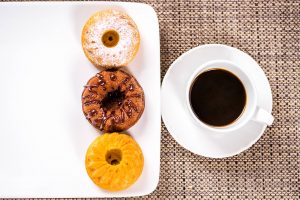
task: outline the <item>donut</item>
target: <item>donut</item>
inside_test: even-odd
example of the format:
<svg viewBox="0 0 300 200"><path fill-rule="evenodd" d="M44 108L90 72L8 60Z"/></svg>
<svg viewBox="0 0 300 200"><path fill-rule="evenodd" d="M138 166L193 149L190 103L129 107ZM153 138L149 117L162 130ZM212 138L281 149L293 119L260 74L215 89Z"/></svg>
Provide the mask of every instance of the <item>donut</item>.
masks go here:
<svg viewBox="0 0 300 200"><path fill-rule="evenodd" d="M126 66L132 61L136 54L139 48L140 44L140 35L137 26L130 16L123 12L115 10L110 9L106 10L100 11L91 16L83 27L81 41L82 39L82 45L84 52L87 57L96 67L100 67L109 68Z"/></svg>
<svg viewBox="0 0 300 200"><path fill-rule="evenodd" d="M133 138L128 135L114 132L116 133L106 133L102 135L97 137L90 145L86 153L85 163L86 169L88 175L95 184L103 189L110 191L118 191L123 190L131 186L138 179L142 172L144 164L144 159L142 151L138 144L134 140Z"/></svg>
<svg viewBox="0 0 300 200"><path fill-rule="evenodd" d="M101 131L110 132L127 130L137 122L143 113L145 105L144 94L142 87L134 77L125 71L117 69L107 69L109 70L104 70L98 73L90 79L84 87L84 90L82 94L82 109L86 118L93 126Z"/></svg>

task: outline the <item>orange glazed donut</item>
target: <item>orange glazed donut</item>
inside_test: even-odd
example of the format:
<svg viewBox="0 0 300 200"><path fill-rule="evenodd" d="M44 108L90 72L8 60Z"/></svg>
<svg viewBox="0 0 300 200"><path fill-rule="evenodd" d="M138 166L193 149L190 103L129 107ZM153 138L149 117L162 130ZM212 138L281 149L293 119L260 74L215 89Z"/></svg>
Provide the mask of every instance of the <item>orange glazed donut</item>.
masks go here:
<svg viewBox="0 0 300 200"><path fill-rule="evenodd" d="M129 135L116 133L110 133L112 134L105 133L95 139L89 147L86 154L85 164L87 172L89 176L96 185L106 190L111 191L118 191L123 190L127 188L133 184L138 179L142 172L144 164L144 159L142 151L139 146Z"/></svg>
<svg viewBox="0 0 300 200"><path fill-rule="evenodd" d="M87 57L95 66L100 67L109 68L126 66L135 56L139 48L140 44L140 37L139 32L137 26L133 20L125 13L120 11L114 10L105 10L96 13L89 18L84 27L82 33L82 45L84 52Z"/></svg>
<svg viewBox="0 0 300 200"><path fill-rule="evenodd" d="M96 75L89 80L82 94L82 107L84 114L90 123L96 128L102 131L108 132L121 131L128 129L136 123L142 115L145 106L144 93L142 88L135 78L122 70L114 69L109 69L96 74Z"/></svg>

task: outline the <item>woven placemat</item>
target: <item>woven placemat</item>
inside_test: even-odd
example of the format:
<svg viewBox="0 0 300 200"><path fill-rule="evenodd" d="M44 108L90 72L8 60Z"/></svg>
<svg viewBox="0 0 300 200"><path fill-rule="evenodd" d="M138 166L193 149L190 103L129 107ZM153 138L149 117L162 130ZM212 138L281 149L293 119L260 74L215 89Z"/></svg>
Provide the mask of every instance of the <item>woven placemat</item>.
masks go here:
<svg viewBox="0 0 300 200"><path fill-rule="evenodd" d="M201 44L214 43L226 44L240 49L251 55L261 66L269 79L273 95L273 114L276 119L272 127L268 128L260 140L248 150L234 157L223 159L209 159L194 154L184 149L175 141L162 123L160 182L157 188L152 194L141 198L150 199L255 199L300 199L300 4L299 0L292 1L240 0L204 0L200 1L194 0L172 0L162 1L148 0L143 2L152 5L157 12L160 25L161 47L161 76L162 80L171 63L184 52Z"/></svg>
<svg viewBox="0 0 300 200"><path fill-rule="evenodd" d="M160 25L161 47L161 69L163 78L170 64L185 51L202 44L213 43L223 43L240 49L251 55L261 66L269 79L273 95L273 114L276 119L272 127L268 128L260 140L247 151L231 158L221 159L208 159L194 154L181 147L172 137L162 123L161 160L161 171L159 184L155 192L143 198L156 199L180 199L184 198L197 199L300 199L300 1L290 1L216 0L189 1L185 0L169 1L145 1L153 6L158 15Z"/></svg>

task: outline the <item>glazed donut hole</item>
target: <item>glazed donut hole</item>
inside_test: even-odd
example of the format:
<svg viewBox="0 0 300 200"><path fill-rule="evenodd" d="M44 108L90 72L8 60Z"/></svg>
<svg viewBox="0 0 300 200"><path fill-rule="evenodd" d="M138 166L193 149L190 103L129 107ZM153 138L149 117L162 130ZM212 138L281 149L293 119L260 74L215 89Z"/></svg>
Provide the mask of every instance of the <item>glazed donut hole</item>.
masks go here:
<svg viewBox="0 0 300 200"><path fill-rule="evenodd" d="M116 165L120 164L120 163L122 159L122 154L121 150L117 149L112 149L108 151L107 152L105 156L106 158L106 162L111 165Z"/></svg>
<svg viewBox="0 0 300 200"><path fill-rule="evenodd" d="M104 46L108 47L109 48L113 47L117 45L119 41L119 33L118 35L117 31L113 30L109 30L105 32L103 33L105 34L103 34L101 39Z"/></svg>
<svg viewBox="0 0 300 200"><path fill-rule="evenodd" d="M119 88L115 90L107 93L101 103L104 108L108 109L120 107L125 98L125 93L120 90L120 88Z"/></svg>

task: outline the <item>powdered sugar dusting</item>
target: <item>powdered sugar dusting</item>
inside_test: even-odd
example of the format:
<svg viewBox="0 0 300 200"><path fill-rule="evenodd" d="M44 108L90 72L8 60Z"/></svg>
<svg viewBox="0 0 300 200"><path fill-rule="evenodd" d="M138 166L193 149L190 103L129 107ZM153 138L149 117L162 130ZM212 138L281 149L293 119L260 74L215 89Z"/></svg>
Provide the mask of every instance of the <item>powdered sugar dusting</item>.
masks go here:
<svg viewBox="0 0 300 200"><path fill-rule="evenodd" d="M98 18L95 23L91 24L89 29L84 33L84 37L86 41L84 47L90 58L96 63L106 66L121 66L129 62L134 55L135 49L139 42L139 34L136 25L129 18L126 14L118 11L112 10L112 15L107 16ZM103 34L109 30L115 30L119 35L119 41L117 45L111 48L107 47L103 44L101 39Z"/></svg>

